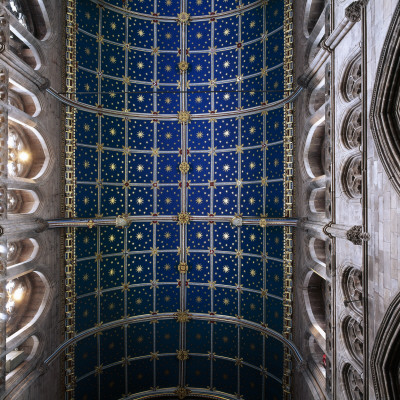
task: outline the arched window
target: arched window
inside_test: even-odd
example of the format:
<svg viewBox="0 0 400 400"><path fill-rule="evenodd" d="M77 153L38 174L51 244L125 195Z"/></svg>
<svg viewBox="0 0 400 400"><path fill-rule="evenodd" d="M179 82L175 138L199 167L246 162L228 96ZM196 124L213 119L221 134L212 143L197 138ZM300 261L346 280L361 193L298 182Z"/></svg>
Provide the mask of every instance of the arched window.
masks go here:
<svg viewBox="0 0 400 400"><path fill-rule="evenodd" d="M324 148L325 140L325 121L317 125L312 127L308 135L304 151L304 156L305 166L308 173L311 178L317 178L321 176L325 175L325 146Z"/></svg>
<svg viewBox="0 0 400 400"><path fill-rule="evenodd" d="M310 197L309 204L311 212L316 213L325 213L325 207L326 189L324 188L317 188L312 191Z"/></svg>
<svg viewBox="0 0 400 400"><path fill-rule="evenodd" d="M355 369L351 364L347 363L343 369L343 381L345 386L345 390L348 400L361 400L364 398L363 391L363 379L360 372Z"/></svg>
<svg viewBox="0 0 400 400"><path fill-rule="evenodd" d="M41 313L43 300L45 302L46 286L47 284L42 274L35 272L30 272L7 282L7 312L9 316L7 323L7 341L15 341L18 336L22 334L25 329L35 321L36 321Z"/></svg>
<svg viewBox="0 0 400 400"><path fill-rule="evenodd" d="M346 317L343 323L343 335L345 340L346 346L351 355L358 361L362 364L363 360L363 342L364 340L362 323L361 323L350 317Z"/></svg>
<svg viewBox="0 0 400 400"><path fill-rule="evenodd" d="M26 262L34 258L37 253L39 247L37 241L33 239L22 239L24 240L12 241L8 241L7 246L7 265L10 266Z"/></svg>
<svg viewBox="0 0 400 400"><path fill-rule="evenodd" d="M344 96L347 101L351 101L355 99L360 97L362 88L362 75L361 60L361 56L357 56L350 64L344 76L342 87L342 92Z"/></svg>
<svg viewBox="0 0 400 400"><path fill-rule="evenodd" d="M357 148L361 145L361 135L362 131L361 122L362 124L361 106L359 105L352 109L345 119L342 129L342 140L346 148L350 149Z"/></svg>
<svg viewBox="0 0 400 400"><path fill-rule="evenodd" d="M315 329L315 333L320 335L325 341L326 337L326 320L325 299L326 283L324 279L320 276L314 272L310 272L307 276L305 281L304 288L304 295L306 306L307 312L309 316L311 323Z"/></svg>
<svg viewBox="0 0 400 400"><path fill-rule="evenodd" d="M342 180L343 188L348 197L353 198L362 198L362 162L361 155L357 154L349 158L346 163L342 171Z"/></svg>
<svg viewBox="0 0 400 400"><path fill-rule="evenodd" d="M7 193L7 212L10 214L27 214L32 213L36 211L39 205L39 199L37 195L34 191L30 190L25 190L9 189Z"/></svg>
<svg viewBox="0 0 400 400"><path fill-rule="evenodd" d="M42 175L47 166L48 160L47 150L44 144L36 134L27 129L22 129L18 124L9 125L8 146L8 173L10 178L26 178L35 179Z"/></svg>
<svg viewBox="0 0 400 400"><path fill-rule="evenodd" d="M362 295L363 291L362 282L362 273L359 269L352 267L347 267L344 271L343 275L342 286L343 291L346 303L352 308L356 311L362 313Z"/></svg>
<svg viewBox="0 0 400 400"><path fill-rule="evenodd" d="M26 177L29 173L31 169L32 165L32 154L30 146L28 141L24 135L22 134L20 130L12 126L9 127L8 142L8 173L10 177Z"/></svg>

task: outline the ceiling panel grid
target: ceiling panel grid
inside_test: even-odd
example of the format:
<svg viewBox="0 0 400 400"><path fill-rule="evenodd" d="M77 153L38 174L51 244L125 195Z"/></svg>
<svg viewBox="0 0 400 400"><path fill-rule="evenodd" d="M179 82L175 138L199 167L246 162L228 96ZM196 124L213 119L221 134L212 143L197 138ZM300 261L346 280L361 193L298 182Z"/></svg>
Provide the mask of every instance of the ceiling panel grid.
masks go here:
<svg viewBox="0 0 400 400"><path fill-rule="evenodd" d="M281 0L255 1L196 0L122 1L71 0L68 21L76 17L76 24L70 32L73 72L69 98L97 107L97 114L80 110L75 112L66 132L66 143L74 147L72 184L70 216L90 219L120 216L131 219L128 227L100 226L68 230L66 248L71 250L69 274L74 316L67 319L70 328L66 337L98 326L97 333L82 340L66 353L66 399L90 399L150 398L174 394L179 398L200 395L216 398L270 399L290 397L290 354L280 340L253 329L253 325L270 328L290 339L291 275L291 227L262 225L266 218L276 219L292 217L291 122L291 103L272 111L243 116L244 110L279 100L291 93L289 60L291 45L288 41L290 2ZM150 314L150 322L122 323L118 327L102 331L102 325ZM225 322L200 320L202 316L228 316ZM119 116L103 115L104 108L115 110ZM235 219L257 221L250 224L232 224ZM140 119L126 117L125 112L141 113ZM172 319L160 318L163 313L175 313ZM212 114L211 118L195 119L198 114ZM138 221L143 216L151 217L148 221Z"/></svg>

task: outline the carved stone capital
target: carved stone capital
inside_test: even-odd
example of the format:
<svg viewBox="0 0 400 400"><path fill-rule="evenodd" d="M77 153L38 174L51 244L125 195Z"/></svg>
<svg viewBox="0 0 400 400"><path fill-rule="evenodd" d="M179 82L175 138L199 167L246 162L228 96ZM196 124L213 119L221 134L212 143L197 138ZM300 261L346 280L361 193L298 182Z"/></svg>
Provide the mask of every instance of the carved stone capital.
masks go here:
<svg viewBox="0 0 400 400"><path fill-rule="evenodd" d="M345 10L345 16L352 22L357 22L361 20L361 15L362 7L366 5L367 1L363 0L359 0L350 4Z"/></svg>
<svg viewBox="0 0 400 400"><path fill-rule="evenodd" d="M297 372L302 373L306 370L307 366L307 362L305 360L301 360L303 361L297 363L295 369Z"/></svg>
<svg viewBox="0 0 400 400"><path fill-rule="evenodd" d="M243 222L242 218L240 217L236 217L232 218L231 222L232 226L234 226L238 227L242 226Z"/></svg>
<svg viewBox="0 0 400 400"><path fill-rule="evenodd" d="M127 227L131 224L130 223L126 215L120 215L116 217L116 219L115 223L116 227L123 228Z"/></svg>
<svg viewBox="0 0 400 400"><path fill-rule="evenodd" d="M37 224L37 225L34 230L34 232L39 233L40 233L48 229L49 225L48 222L40 218L36 218L34 222Z"/></svg>
<svg viewBox="0 0 400 400"><path fill-rule="evenodd" d="M363 241L368 241L370 238L370 234L367 232L363 232L361 224L356 226L354 226L349 230L347 231L346 235L347 239L353 243L354 245L358 245L361 246Z"/></svg>

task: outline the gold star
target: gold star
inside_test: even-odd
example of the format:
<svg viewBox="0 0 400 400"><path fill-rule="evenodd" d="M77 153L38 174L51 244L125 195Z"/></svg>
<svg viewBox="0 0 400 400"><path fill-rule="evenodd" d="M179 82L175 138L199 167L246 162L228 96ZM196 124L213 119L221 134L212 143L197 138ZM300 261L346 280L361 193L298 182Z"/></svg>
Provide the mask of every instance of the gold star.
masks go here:
<svg viewBox="0 0 400 400"><path fill-rule="evenodd" d="M123 293L125 291L129 291L129 284L130 286L129 281L128 283L124 283L122 286L122 289Z"/></svg>
<svg viewBox="0 0 400 400"><path fill-rule="evenodd" d="M236 145L236 152L237 154L242 153L243 153L243 145Z"/></svg>
<svg viewBox="0 0 400 400"><path fill-rule="evenodd" d="M109 270L109 274L110 276L114 276L115 274L115 268L114 270L113 268Z"/></svg>
<svg viewBox="0 0 400 400"><path fill-rule="evenodd" d="M237 249L235 253L235 258L238 258L243 259L243 250Z"/></svg>

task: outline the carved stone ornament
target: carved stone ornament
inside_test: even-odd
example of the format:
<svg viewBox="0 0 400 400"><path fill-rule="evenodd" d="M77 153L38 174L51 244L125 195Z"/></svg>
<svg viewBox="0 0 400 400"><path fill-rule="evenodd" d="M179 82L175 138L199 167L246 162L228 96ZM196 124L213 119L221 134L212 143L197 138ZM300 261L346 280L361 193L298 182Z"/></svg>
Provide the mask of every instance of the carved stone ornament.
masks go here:
<svg viewBox="0 0 400 400"><path fill-rule="evenodd" d="M184 174L188 173L190 169L190 167L189 163L186 162L182 162L179 167L180 172Z"/></svg>
<svg viewBox="0 0 400 400"><path fill-rule="evenodd" d="M38 219L35 219L35 223L39 224L38 225L36 229L33 230L37 233L40 233L48 229L48 225L47 221L44 220L40 218L36 218Z"/></svg>
<svg viewBox="0 0 400 400"><path fill-rule="evenodd" d="M186 273L188 270L188 264L184 262L180 262L178 266L178 271L181 273Z"/></svg>
<svg viewBox="0 0 400 400"><path fill-rule="evenodd" d="M370 234L362 231L362 226L358 225L357 226L353 226L350 230L347 231L346 235L347 239L353 243L354 245L358 245L361 246L363 241L368 241L370 238Z"/></svg>
<svg viewBox="0 0 400 400"><path fill-rule="evenodd" d="M178 111L178 119L179 123L184 124L186 124L190 122L191 118L191 113L188 111Z"/></svg>
<svg viewBox="0 0 400 400"><path fill-rule="evenodd" d="M178 398L179 399L181 400L187 397L191 392L188 388L180 386L174 392Z"/></svg>
<svg viewBox="0 0 400 400"><path fill-rule="evenodd" d="M242 226L243 222L242 218L240 217L233 217L231 221L231 225L234 226L238 227Z"/></svg>
<svg viewBox="0 0 400 400"><path fill-rule="evenodd" d="M178 65L179 69L181 72L182 73L188 70L189 66L189 63L186 61L180 61Z"/></svg>
<svg viewBox="0 0 400 400"><path fill-rule="evenodd" d="M181 361L188 360L189 358L189 351L187 350L177 350L177 359Z"/></svg>
<svg viewBox="0 0 400 400"><path fill-rule="evenodd" d="M298 362L295 367L296 371L301 373L305 371L307 367L307 362L305 360L301 360L303 361Z"/></svg>
<svg viewBox="0 0 400 400"><path fill-rule="evenodd" d="M126 215L120 215L116 217L116 219L115 223L116 227L123 228L127 227L131 224L130 223Z"/></svg>
<svg viewBox="0 0 400 400"><path fill-rule="evenodd" d="M181 212L183 213L178 213L178 223L182 225L183 224L188 224L190 220L190 215L189 213Z"/></svg>
<svg viewBox="0 0 400 400"><path fill-rule="evenodd" d="M178 312L174 314L175 319L176 317L177 322L181 323L185 323L189 322L189 321L192 317L192 315L186 310L184 311L178 310Z"/></svg>
<svg viewBox="0 0 400 400"><path fill-rule="evenodd" d="M190 14L189 14L185 12L181 12L183 13L178 14L177 19L178 19L178 23L182 25L191 23L190 22Z"/></svg>
<svg viewBox="0 0 400 400"><path fill-rule="evenodd" d="M356 1L352 3L345 9L345 16L352 22L357 22L361 20L361 13L362 7L365 3L362 1Z"/></svg>
<svg viewBox="0 0 400 400"><path fill-rule="evenodd" d="M4 233L4 229L1 225L0 227L0 235L1 237Z"/></svg>

